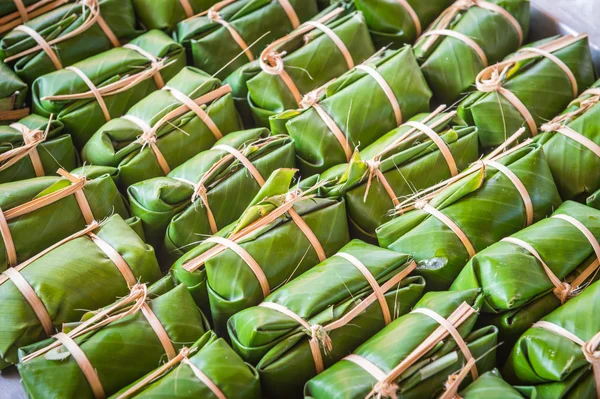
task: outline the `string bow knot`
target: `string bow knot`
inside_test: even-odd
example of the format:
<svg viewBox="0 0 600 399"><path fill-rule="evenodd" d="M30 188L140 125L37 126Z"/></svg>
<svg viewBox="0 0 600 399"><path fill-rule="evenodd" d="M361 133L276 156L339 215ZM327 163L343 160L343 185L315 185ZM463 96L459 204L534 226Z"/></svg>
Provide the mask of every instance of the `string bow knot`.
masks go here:
<svg viewBox="0 0 600 399"><path fill-rule="evenodd" d="M274 50L266 53L261 61L261 66L264 71L272 75L279 75L283 72L284 68L284 63L283 58L287 53L286 51L278 52Z"/></svg>
<svg viewBox="0 0 600 399"><path fill-rule="evenodd" d="M374 389L375 394L376 394L375 398L378 399L388 398L393 399L397 399L397 392L399 388L397 384L384 380L375 384Z"/></svg>
<svg viewBox="0 0 600 399"><path fill-rule="evenodd" d="M332 341L327 332L325 328L322 325L316 324L311 326L310 332L310 336L320 344L326 355L331 351L333 347L332 345Z"/></svg>

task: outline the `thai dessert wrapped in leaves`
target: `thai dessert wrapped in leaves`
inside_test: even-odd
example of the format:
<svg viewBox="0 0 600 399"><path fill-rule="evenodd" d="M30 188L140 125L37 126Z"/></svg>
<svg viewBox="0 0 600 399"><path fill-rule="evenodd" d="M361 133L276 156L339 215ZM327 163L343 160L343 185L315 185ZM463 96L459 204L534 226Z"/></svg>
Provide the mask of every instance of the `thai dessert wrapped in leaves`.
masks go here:
<svg viewBox="0 0 600 399"><path fill-rule="evenodd" d="M222 338L218 338L214 332L209 331L191 346L183 348L176 357L155 370L133 384L113 395L110 399L126 399L134 397L138 399L163 398L195 399L199 398L262 399L260 381L255 369L240 358Z"/></svg>
<svg viewBox="0 0 600 399"><path fill-rule="evenodd" d="M70 0L24 0L20 1L8 1L0 3L0 38L15 27L22 24L27 21L61 6Z"/></svg>
<svg viewBox="0 0 600 399"><path fill-rule="evenodd" d="M167 176L150 179L130 186L128 190L132 214L139 217L143 222L148 242L158 250L160 262L168 268L178 258L173 258L171 251L193 245L203 236L214 234L239 218L271 173L280 168L293 168L295 160L295 155L293 139L288 136L270 136L268 129L258 128L231 133L219 140L214 147L195 156L170 172Z"/></svg>
<svg viewBox="0 0 600 399"><path fill-rule="evenodd" d="M476 78L477 91L469 95L459 106L459 114L471 125L478 126L480 142L483 147L496 147L507 139L510 134L524 125L529 135L534 136L538 134L540 126L562 112L569 104L596 81L596 73L586 35L567 36L549 38L526 45L503 61L483 69ZM550 87L552 95L547 95Z"/></svg>
<svg viewBox="0 0 600 399"><path fill-rule="evenodd" d="M0 125L0 183L14 182L21 180L55 174L61 167L70 171L79 165L79 158L70 136L62 132L63 126L61 122L45 118L35 114L31 114L16 122L9 125Z"/></svg>
<svg viewBox="0 0 600 399"><path fill-rule="evenodd" d="M600 127L597 122L600 118L600 81L597 81L592 87L584 92L568 106L564 112L550 121L542 125L540 130L549 133L545 134L540 134L538 139L543 144L543 148L554 178L562 198L566 200L571 199L582 200L600 188Z"/></svg>
<svg viewBox="0 0 600 399"><path fill-rule="evenodd" d="M304 95L341 75L372 56L375 51L363 16L361 12L346 13L344 7L335 7L344 4L340 2L333 5L321 14L292 32L276 40L265 48L258 59L239 68L225 80L232 85L237 107L247 114L247 119L252 119L260 126L269 126L269 117L286 110L299 107Z"/></svg>
<svg viewBox="0 0 600 399"><path fill-rule="evenodd" d="M448 377L460 371L467 363L469 372L464 381L474 380L481 374L492 369L495 364L495 348L497 344L497 330L492 326L479 329L474 328L482 298L480 292L476 289L456 292L429 292L419 301L411 312L398 318L347 356L306 383L304 392L306 398L391 398L400 397L408 399L435 398L442 394Z"/></svg>
<svg viewBox="0 0 600 399"><path fill-rule="evenodd" d="M224 79L242 65L255 60L268 43L287 34L318 13L316 0L222 0L214 5L206 12L194 16L179 23L174 33L177 41L185 46L190 64L220 79Z"/></svg>
<svg viewBox="0 0 600 399"><path fill-rule="evenodd" d="M363 13L375 44L377 48L387 47L399 48L406 44L412 44L439 15L445 9L451 5L455 0L431 0L427 1L415 0L354 0L357 9Z"/></svg>
<svg viewBox="0 0 600 399"><path fill-rule="evenodd" d="M175 42L161 31L153 30L118 48L112 49L74 64L68 68L45 75L36 80L32 86L33 112L48 117L52 114L65 125L64 131L71 135L78 149L82 148L94 132L111 119L122 116L131 107L152 92L163 87L165 82L169 80L185 66L185 56L183 47Z"/></svg>
<svg viewBox="0 0 600 399"><path fill-rule="evenodd" d="M451 290L461 290L479 287L485 295L480 318L483 323L496 325L499 329L501 341L507 342L508 349L534 323L564 303L582 292L597 275L600 265L600 211L572 201L566 201L550 217L499 241L474 256L453 283Z"/></svg>
<svg viewBox="0 0 600 399"><path fill-rule="evenodd" d="M444 11L424 32L415 44L415 53L424 75L438 102L451 104L461 99L468 93L473 91L477 76L483 69L500 61L523 45L529 31L530 7L530 0L457 0Z"/></svg>
<svg viewBox="0 0 600 399"><path fill-rule="evenodd" d="M161 274L154 252L119 215L115 215L102 223L94 221L87 227L51 246L30 259L4 271L0 278L0 322L3 326L0 338L0 368L17 362L17 349L54 335L64 322L77 322L83 314L82 309L95 309L111 304L119 297L127 295L129 288L139 281L151 283L159 279Z"/></svg>
<svg viewBox="0 0 600 399"><path fill-rule="evenodd" d="M25 103L27 98L29 88L27 84L22 81L5 63L0 62L0 125L21 119L29 115L30 109L26 107Z"/></svg>
<svg viewBox="0 0 600 399"><path fill-rule="evenodd" d="M405 197L409 196L416 190L422 190L454 176L477 160L479 155L477 128L469 127L453 112L442 112L443 106L431 113L419 114L360 151L355 150L350 163L339 164L322 173L319 179L329 182L320 189L323 196L337 196L341 195L345 197L350 228L353 236L372 242L376 242L375 229L393 217L390 211Z"/></svg>
<svg viewBox="0 0 600 399"><path fill-rule="evenodd" d="M0 208L1 212L0 223L1 238L0 243L0 272L9 267L14 267L54 244L91 224L94 220L99 221L114 214L118 214L125 218L129 216L129 211L111 176L105 168L89 166L69 173L61 169L58 176L47 176L0 184Z"/></svg>
<svg viewBox="0 0 600 399"><path fill-rule="evenodd" d="M120 172L120 187L124 190L132 184L155 177L168 175L173 169L202 151L210 148L226 134L244 128L235 107L229 86L222 86L220 81L193 67L185 67L160 90L154 92L130 108L123 116L113 119L102 126L92 136L83 149L82 154L83 160L92 164L116 167Z"/></svg>
<svg viewBox="0 0 600 399"><path fill-rule="evenodd" d="M178 23L189 18L193 17L197 14L205 11L218 2L218 0L132 0L133 5L137 16L142 25L148 29L159 29L169 33L173 31Z"/></svg>
<svg viewBox="0 0 600 399"><path fill-rule="evenodd" d="M157 297L143 284L135 284L129 293L108 306L85 315L80 323L68 326L61 332L44 341L24 347L19 350L19 369L24 389L31 398L91 399L110 396L153 370L158 366L175 358L183 347L191 345L208 331L208 324L185 287L180 285Z"/></svg>
<svg viewBox="0 0 600 399"><path fill-rule="evenodd" d="M480 399L484 398L489 399L523 399L524 397L513 387L510 384L503 380L498 371L499 370L494 369L483 374L476 380L459 392L457 397L464 399ZM450 392L447 389L444 393L445 396L441 396L440 399L451 399L450 394L456 392Z"/></svg>
<svg viewBox="0 0 600 399"><path fill-rule="evenodd" d="M402 202L396 209L397 217L376 229L379 244L383 247L412 255L419 264L415 273L425 277L428 289L441 290L449 288L469 260L478 252L498 241L548 216L560 205L561 201L540 144L526 142L506 152L496 151L453 178L424 190Z"/></svg>
<svg viewBox="0 0 600 399"><path fill-rule="evenodd" d="M417 266L410 256L380 248L354 239L334 255L271 293L257 306L243 310L230 318L227 325L233 348L249 363L255 364L260 377L263 393L269 398L302 397L302 389L307 381L347 355L384 327L400 316L408 313L421 297L424 286L423 277L409 275Z"/></svg>
<svg viewBox="0 0 600 399"><path fill-rule="evenodd" d="M295 142L299 168L304 177L323 172L333 166L345 162L350 162L353 151L358 145L367 146L418 113L428 111L431 93L409 45L399 50L384 52L342 75L330 83L306 95L302 101L302 108L297 110L289 110L270 118L271 130L276 133L286 132L294 138Z"/></svg>
<svg viewBox="0 0 600 399"><path fill-rule="evenodd" d="M71 3L67 3L17 25L0 39L0 59L12 66L15 71L25 82L32 83L36 78L54 71L61 70L77 62L123 44L142 33L136 26L136 18L131 0L82 0ZM5 24L0 30L5 29Z"/></svg>
<svg viewBox="0 0 600 399"><path fill-rule="evenodd" d="M197 302L206 314L211 315L213 328L221 336L226 334L226 324L229 317L243 309L260 304L271 292L334 254L349 241L349 236L343 199L325 199L316 197L317 185L304 190L297 187L288 191L296 169L279 169L272 174L240 219L221 230L181 257L172 267L172 272L177 281L184 283L193 294Z"/></svg>
<svg viewBox="0 0 600 399"><path fill-rule="evenodd" d="M520 337L513 349L503 369L503 375L525 398L546 398L553 399L563 398L594 399L600 395L600 365L598 361L600 340L600 282L596 282L587 288L582 293L537 322Z"/></svg>

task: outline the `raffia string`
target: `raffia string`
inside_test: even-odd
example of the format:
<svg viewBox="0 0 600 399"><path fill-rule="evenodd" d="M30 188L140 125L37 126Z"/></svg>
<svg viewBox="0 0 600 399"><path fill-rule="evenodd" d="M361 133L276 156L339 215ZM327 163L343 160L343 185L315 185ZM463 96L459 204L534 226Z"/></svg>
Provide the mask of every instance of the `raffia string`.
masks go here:
<svg viewBox="0 0 600 399"><path fill-rule="evenodd" d="M397 4L398 2L402 8L404 8L412 20L415 27L415 31L416 33L415 37L417 37L421 36L422 32L422 25L418 15L415 11L413 7L409 4L407 0L396 0Z"/></svg>
<svg viewBox="0 0 600 399"><path fill-rule="evenodd" d="M21 109L5 110L0 110L0 122L8 121L19 120L29 115L30 113L30 108L19 108Z"/></svg>
<svg viewBox="0 0 600 399"><path fill-rule="evenodd" d="M459 373L449 375L448 379L445 385L445 392L441 395L439 399L462 399L458 394L458 390L460 385L464 380L476 363L476 359L472 358L468 360L465 366L461 369Z"/></svg>
<svg viewBox="0 0 600 399"><path fill-rule="evenodd" d="M129 43L122 47L133 50L149 60L151 64L152 78L153 78L157 88L161 89L166 85L160 71L164 66L164 59L159 59L149 52L139 46Z"/></svg>
<svg viewBox="0 0 600 399"><path fill-rule="evenodd" d="M356 66L356 69L361 70L368 73L377 83L383 91L386 96L387 97L395 115L396 123L398 126L402 124L403 120L401 109L395 94L392 89L382 76L379 73L379 72L372 67L364 64Z"/></svg>
<svg viewBox="0 0 600 399"><path fill-rule="evenodd" d="M65 68L74 72L81 78L92 93L101 109L104 116L106 122L111 121L111 116L107 106L102 95L99 90L96 86L83 71L74 66L70 66Z"/></svg>
<svg viewBox="0 0 600 399"><path fill-rule="evenodd" d="M161 90L166 90L170 92L173 96L175 98L183 104L185 105L199 117L210 130L214 136L216 140L220 139L224 136L216 124L204 109L188 96L176 89L168 86L164 86Z"/></svg>
<svg viewBox="0 0 600 399"><path fill-rule="evenodd" d="M32 130L20 123L14 123L8 126L22 133L24 146L14 148L0 155L0 171L6 170L18 162L25 157L29 157L35 173L37 177L45 176L45 171L38 152L37 146L46 140L52 123L53 115L50 115L48 123L44 131L37 129Z"/></svg>
<svg viewBox="0 0 600 399"><path fill-rule="evenodd" d="M222 25L230 34L233 39L236 43L243 51L246 56L250 62L254 61L254 56L251 50L243 38L231 24L222 18L219 12L221 8L234 2L236 0L226 0L216 4L208 10L207 15L208 19L215 23Z"/></svg>
<svg viewBox="0 0 600 399"><path fill-rule="evenodd" d="M579 338L578 336L564 328L554 323L542 320L533 324L532 328L540 328L565 338L580 346L584 355L586 360L591 364L596 388L597 399L600 399L600 350L598 350L600 346L600 331L593 336L590 340L586 342Z"/></svg>
<svg viewBox="0 0 600 399"><path fill-rule="evenodd" d="M190 2L190 0L179 0L179 2L187 18L193 17L194 13L193 7L192 6Z"/></svg>
<svg viewBox="0 0 600 399"><path fill-rule="evenodd" d="M384 304L383 306L380 297L396 286L417 267L416 262L412 261L409 265L381 286L376 285L376 288L368 279L368 282L375 291L359 303L351 310L337 320L325 326L316 324L312 325L299 315L283 305L271 302L262 302L259 306L271 309L279 312L291 318L299 324L310 338L309 345L317 374L321 373L324 369L324 364L321 352L322 347L325 354L329 353L333 348L333 343L328 334L329 332L342 327L349 323L362 313L375 302L379 302L384 316L384 322L386 326L391 321L391 317L386 320L385 315L386 309L389 316L389 309L384 297ZM358 270L366 277L362 270ZM366 272L370 275L368 268ZM355 267L357 266L351 262ZM347 260L343 255L342 257Z"/></svg>
<svg viewBox="0 0 600 399"><path fill-rule="evenodd" d="M22 0L14 0L17 10L0 18L0 35L11 30L17 26L26 22L31 19L48 12L68 2L70 0L40 0L24 8L24 14L19 8L17 2L22 4Z"/></svg>
<svg viewBox="0 0 600 399"><path fill-rule="evenodd" d="M511 91L503 86L509 72L518 62L529 60L541 56L547 58L560 68L568 79L573 89L573 98L577 97L578 93L577 82L573 73L565 63L555 56L551 54L580 40L587 38L587 35L579 35L577 36L565 36L547 43L545 43L537 47L528 47L520 49L514 57L491 66L484 69L479 73L476 79L476 86L479 91L485 93L497 92L509 101L522 116L525 120L530 131L533 136L537 135L538 131L537 124L533 116L529 110L519 98Z"/></svg>
<svg viewBox="0 0 600 399"><path fill-rule="evenodd" d="M167 356L168 360L173 359L177 353L169 336L163 325L161 323L148 304L144 302L142 305L140 310L150 325L155 334L159 340Z"/></svg>
<svg viewBox="0 0 600 399"><path fill-rule="evenodd" d="M462 33L455 31L447 29L436 29L434 30L428 31L422 35L423 38L428 37L435 37L444 36L453 38L461 41L475 51L475 52L481 61L484 67L487 67L489 64L487 56L485 52L481 46L474 40L468 36Z"/></svg>

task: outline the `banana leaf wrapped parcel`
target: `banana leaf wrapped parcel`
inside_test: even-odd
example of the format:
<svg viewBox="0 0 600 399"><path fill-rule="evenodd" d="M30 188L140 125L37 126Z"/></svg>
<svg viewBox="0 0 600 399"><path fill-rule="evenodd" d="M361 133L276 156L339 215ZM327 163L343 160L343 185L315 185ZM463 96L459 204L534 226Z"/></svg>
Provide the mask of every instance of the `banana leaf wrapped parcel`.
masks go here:
<svg viewBox="0 0 600 399"><path fill-rule="evenodd" d="M596 72L592 59L587 35L573 35L545 39L526 45L500 63L487 67L480 72L476 80L477 91L469 95L459 106L459 114L470 124L478 127L481 146L492 147L499 145L507 139L510 133L525 125L529 135L534 136L538 134L540 126L562 112L568 104L596 81ZM548 88L553 89L548 96Z"/></svg>
<svg viewBox="0 0 600 399"><path fill-rule="evenodd" d="M16 27L0 39L0 58L13 67L15 71L25 82L32 83L38 77L66 67L114 47L118 47L143 32L136 27L136 18L131 0L82 0L63 5L28 21Z"/></svg>
<svg viewBox="0 0 600 399"><path fill-rule="evenodd" d="M16 26L20 25L29 20L63 5L70 0L22 0L21 2L17 1L8 1L0 3L0 37L1 37Z"/></svg>
<svg viewBox="0 0 600 399"><path fill-rule="evenodd" d="M263 393L269 398L302 397L302 388L308 380L353 351L357 347L396 318L409 312L421 297L424 286L423 278L409 276L416 266L410 256L383 249L354 239L336 254L269 294L261 304L244 310L232 316L228 322L228 331L234 349L249 363L255 364L260 377Z"/></svg>
<svg viewBox="0 0 600 399"><path fill-rule="evenodd" d="M318 13L316 0L222 0L210 8L207 12L199 14L179 23L174 33L177 41L185 46L190 64L220 79L224 79L242 65L255 59L269 42L285 35Z"/></svg>
<svg viewBox="0 0 600 399"><path fill-rule="evenodd" d="M198 153L211 147L221 138L229 133L243 128L232 98L229 86L222 86L220 81L193 67L185 67L166 84L162 90L155 91L133 106L122 116L111 120L97 130L83 148L82 155L83 160L95 165L115 166L120 172L120 186L124 191L132 184L155 177L167 175L172 170Z"/></svg>
<svg viewBox="0 0 600 399"><path fill-rule="evenodd" d="M523 45L529 30L530 0L458 0L448 7L427 29L415 44L415 54L425 77L438 102L450 104L460 99L467 93L472 91L477 77L481 70L500 61Z"/></svg>
<svg viewBox="0 0 600 399"><path fill-rule="evenodd" d="M143 222L148 242L156 248L162 265L170 267L174 260L170 252L177 248L185 248L196 243L201 236L214 234L222 228L237 220L259 191L266 177L279 168L293 168L295 160L294 141L288 136L270 136L268 129L258 128L228 134L216 143L214 147L197 155L173 170L165 177L154 178L134 184L128 188L132 214L141 218ZM251 172L244 166L249 162L254 168ZM255 168L259 174L252 174Z"/></svg>
<svg viewBox="0 0 600 399"><path fill-rule="evenodd" d="M431 0L427 1L415 0L354 0L357 9L363 13L375 44L377 48L389 46L394 49L399 48L406 44L412 44L436 18L441 12L452 4L456 0Z"/></svg>
<svg viewBox="0 0 600 399"><path fill-rule="evenodd" d="M600 127L597 122L600 118L600 81L597 81L593 86L572 102L562 114L541 126L541 130L549 134L540 134L537 139L543 144L544 151L554 178L562 198L565 200L570 199L582 200L600 188Z"/></svg>
<svg viewBox="0 0 600 399"><path fill-rule="evenodd" d="M328 11L301 26L289 34L278 39L266 47L260 55L260 59L242 66L229 76L225 81L232 84L238 107L247 111L259 126L269 126L269 117L286 110L296 108L300 105L303 95L341 75L372 56L375 51L363 15L358 12L347 14L344 7L332 7ZM324 26L323 31L318 27Z"/></svg>
<svg viewBox="0 0 600 399"><path fill-rule="evenodd" d="M479 161L470 168L448 181L423 191L400 204L396 211L399 215L378 228L376 232L379 243L382 247L413 255L419 266L414 273L425 276L428 289L438 290L447 289L470 259L478 252L498 241L551 214L560 205L561 200L553 180L541 146L535 143L523 144L511 150Z"/></svg>
<svg viewBox="0 0 600 399"><path fill-rule="evenodd" d="M139 281L151 283L159 279L161 274L152 247L144 243L119 215L115 215L101 224L95 221L85 228L41 252L32 258L12 268L7 269L0 277L0 321L3 327L0 339L0 367L17 362L17 349L53 336L62 323L78 321L83 314L81 309L94 309L108 305L129 292L128 286L133 286Z"/></svg>
<svg viewBox="0 0 600 399"><path fill-rule="evenodd" d="M29 115L30 111L25 105L29 89L28 85L21 80L5 63L0 62L0 125L9 121L13 121L21 119Z"/></svg>
<svg viewBox="0 0 600 399"><path fill-rule="evenodd" d="M125 218L129 216L129 211L110 174L104 168L87 167L72 174L63 170L59 171L60 176L47 176L0 184L0 206L3 216L3 225L0 246L0 271L23 262L45 249L85 227L95 220L99 221L114 214L118 214Z"/></svg>
<svg viewBox="0 0 600 399"><path fill-rule="evenodd" d="M330 398L391 398L400 397L407 399L435 398L442 392L448 377L463 368L464 363L471 364L470 372L465 381L477 379L478 375L492 369L495 364L495 348L497 344L497 330L492 326L476 330L474 326L482 297L477 289L453 292L429 292L419 301L411 312L398 318L343 359L309 381L305 387L305 397L317 399Z"/></svg>
<svg viewBox="0 0 600 399"><path fill-rule="evenodd" d="M47 119L36 114L32 114L16 122L6 126L0 125L0 183L14 182L20 180L54 174L60 167L70 170L75 169L79 164L79 158L70 136L62 133L63 126L61 122Z"/></svg>
<svg viewBox="0 0 600 399"><path fill-rule="evenodd" d="M321 194L325 196L345 196L349 222L352 235L376 243L376 228L391 219L390 209L399 204L398 198L409 196L416 190L421 190L454 176L461 170L465 169L479 158L479 148L476 128L469 127L453 112L441 113L442 107L432 113L420 114L412 118L406 123L388 133L359 152L355 151L350 163L337 165L322 173L319 179L330 182L321 188Z"/></svg>
<svg viewBox="0 0 600 399"><path fill-rule="evenodd" d="M221 337L226 334L226 323L230 316L246 308L257 305L275 289L336 253L349 239L344 202L340 199L322 199L315 196L316 186L305 190L295 189L288 191L296 169L280 169L271 175L251 205L238 220L207 239L179 259L172 267L173 277L187 286L206 315L211 315L213 328Z"/></svg>
<svg viewBox="0 0 600 399"><path fill-rule="evenodd" d="M534 323L571 298L579 294L595 277L600 266L600 211L572 201L566 201L548 218L540 221L492 245L474 256L454 282L451 289L458 290L481 288L484 298L480 319L483 323L496 325L500 332L500 338L510 346Z"/></svg>
<svg viewBox="0 0 600 399"><path fill-rule="evenodd" d="M137 16L143 26L148 29L159 29L169 33L173 31L178 23L199 13L205 11L218 2L218 0L132 0Z"/></svg>
<svg viewBox="0 0 600 399"><path fill-rule="evenodd" d="M33 398L92 399L112 395L162 364L175 358L183 347L191 345L206 333L208 326L205 319L185 287L180 285L157 297L143 284L136 284L127 295L108 306L85 315L80 323L66 327L63 331L44 341L24 347L19 350L19 370L25 391Z"/></svg>
<svg viewBox="0 0 600 399"><path fill-rule="evenodd" d="M500 377L498 370L494 369L483 374L459 393L458 397L465 399L523 399L524 397L513 387Z"/></svg>
<svg viewBox="0 0 600 399"><path fill-rule="evenodd" d="M428 111L431 92L416 61L410 45L396 51L387 51L363 64L357 66L325 86L306 95L302 102L302 109L286 111L270 118L271 130L275 133L286 132L295 139L299 170L305 176L321 173L335 165L350 161L353 151L358 145L367 146L391 130L399 126L406 120L419 113Z"/></svg>
<svg viewBox="0 0 600 399"><path fill-rule="evenodd" d="M527 398L543 398L554 399L563 398L576 399L594 399L600 395L600 375L598 367L600 336L600 320L598 316L600 309L600 282L596 282L587 288L578 296L557 309L536 323L521 336L514 347L503 369L503 374L509 382Z"/></svg>
<svg viewBox="0 0 600 399"><path fill-rule="evenodd" d="M169 80L185 66L185 55L183 47L175 42L163 32L154 30L138 37L122 47L112 49L76 63L68 68L45 75L36 80L32 86L33 112L48 117L52 114L65 125L64 131L71 135L78 149L82 148L94 132L113 118L122 116L128 109L152 92L163 87L165 81Z"/></svg>
<svg viewBox="0 0 600 399"><path fill-rule="evenodd" d="M176 357L148 375L113 395L110 399L126 399L134 397L138 399L148 398L166 398L193 399L214 397L232 399L262 399L259 377L254 368L243 361L222 338L218 338L214 332L209 331L191 346L183 348Z"/></svg>

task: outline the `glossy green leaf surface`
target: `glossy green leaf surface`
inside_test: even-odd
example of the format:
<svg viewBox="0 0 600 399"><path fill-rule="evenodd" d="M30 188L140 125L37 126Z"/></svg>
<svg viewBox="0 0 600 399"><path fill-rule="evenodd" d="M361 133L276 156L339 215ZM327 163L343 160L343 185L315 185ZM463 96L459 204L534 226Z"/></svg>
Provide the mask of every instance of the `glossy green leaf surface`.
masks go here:
<svg viewBox="0 0 600 399"><path fill-rule="evenodd" d="M20 79L11 69L8 65L1 61L0 66L0 111L4 111L17 110L23 108L26 100L29 88L27 84Z"/></svg>
<svg viewBox="0 0 600 399"><path fill-rule="evenodd" d="M587 198L586 202L588 206L592 207L596 209L600 209L600 190L598 190Z"/></svg>
<svg viewBox="0 0 600 399"><path fill-rule="evenodd" d="M470 384L463 390L459 394L461 398L466 399L523 399L523 396L513 387L505 381L502 378L499 374L498 370L493 370L483 374L476 380Z"/></svg>
<svg viewBox="0 0 600 399"><path fill-rule="evenodd" d="M182 6L182 2L178 0L132 0L133 6L136 12L137 17L145 28L150 29L160 29L168 33L174 30L178 23L190 17ZM198 14L207 10L220 0L188 0L194 15Z"/></svg>

